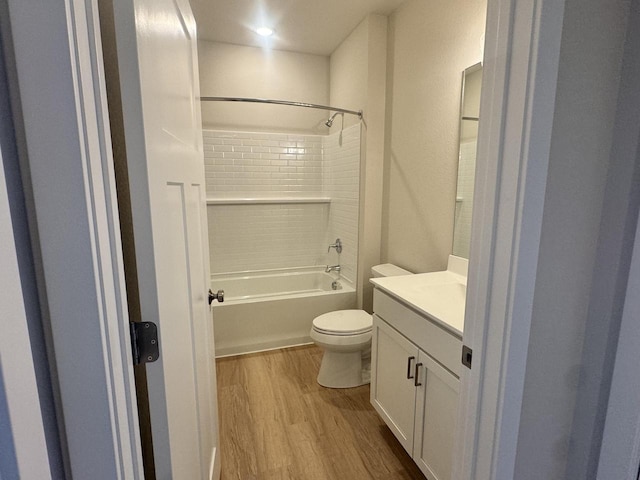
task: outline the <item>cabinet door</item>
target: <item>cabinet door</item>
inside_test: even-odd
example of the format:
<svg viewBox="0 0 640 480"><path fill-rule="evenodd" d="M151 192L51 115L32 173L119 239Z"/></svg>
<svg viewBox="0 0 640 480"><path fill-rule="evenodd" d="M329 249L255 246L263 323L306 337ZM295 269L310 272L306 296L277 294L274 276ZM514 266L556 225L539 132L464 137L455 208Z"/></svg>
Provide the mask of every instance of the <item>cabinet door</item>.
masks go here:
<svg viewBox="0 0 640 480"><path fill-rule="evenodd" d="M407 451L411 456L413 449L416 389L414 383L415 366L417 361L418 353L418 348L376 315L373 315L372 359L371 403Z"/></svg>
<svg viewBox="0 0 640 480"><path fill-rule="evenodd" d="M420 350L418 362L422 364L418 372L418 379L421 384L416 391L415 439L412 457L425 475L431 480L450 480L451 476L453 456L453 449L458 401L459 386L460 380L424 352Z"/></svg>

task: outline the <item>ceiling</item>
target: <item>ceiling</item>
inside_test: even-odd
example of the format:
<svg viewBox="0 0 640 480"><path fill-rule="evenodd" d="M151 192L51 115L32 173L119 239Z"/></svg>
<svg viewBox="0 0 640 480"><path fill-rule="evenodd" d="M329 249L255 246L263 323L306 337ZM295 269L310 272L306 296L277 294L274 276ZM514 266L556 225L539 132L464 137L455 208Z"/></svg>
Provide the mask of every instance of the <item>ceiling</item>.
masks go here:
<svg viewBox="0 0 640 480"><path fill-rule="evenodd" d="M198 28L198 37L205 40L323 55L330 55L368 13L388 15L405 0L190 0ZM275 34L268 38L261 37L255 33L254 29L261 26L269 26L275 30Z"/></svg>

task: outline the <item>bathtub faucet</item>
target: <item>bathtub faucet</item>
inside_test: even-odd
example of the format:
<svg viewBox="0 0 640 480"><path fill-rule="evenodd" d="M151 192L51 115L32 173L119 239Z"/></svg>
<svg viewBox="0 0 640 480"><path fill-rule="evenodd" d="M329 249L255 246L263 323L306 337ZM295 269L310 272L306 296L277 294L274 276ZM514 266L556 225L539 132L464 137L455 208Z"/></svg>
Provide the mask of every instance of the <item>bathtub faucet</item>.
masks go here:
<svg viewBox="0 0 640 480"><path fill-rule="evenodd" d="M325 271L327 273L329 273L333 271L340 272L341 270L341 266L339 265L335 265L331 266L327 265Z"/></svg>

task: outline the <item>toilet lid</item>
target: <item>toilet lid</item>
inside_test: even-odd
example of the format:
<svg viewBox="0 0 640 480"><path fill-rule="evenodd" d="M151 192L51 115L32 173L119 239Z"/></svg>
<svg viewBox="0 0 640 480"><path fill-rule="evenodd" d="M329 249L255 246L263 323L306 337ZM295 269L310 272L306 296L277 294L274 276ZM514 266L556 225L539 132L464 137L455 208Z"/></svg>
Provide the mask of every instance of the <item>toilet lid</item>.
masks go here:
<svg viewBox="0 0 640 480"><path fill-rule="evenodd" d="M313 320L313 326L316 331L336 335L345 335L365 333L372 329L372 316L363 310L340 310L320 315Z"/></svg>

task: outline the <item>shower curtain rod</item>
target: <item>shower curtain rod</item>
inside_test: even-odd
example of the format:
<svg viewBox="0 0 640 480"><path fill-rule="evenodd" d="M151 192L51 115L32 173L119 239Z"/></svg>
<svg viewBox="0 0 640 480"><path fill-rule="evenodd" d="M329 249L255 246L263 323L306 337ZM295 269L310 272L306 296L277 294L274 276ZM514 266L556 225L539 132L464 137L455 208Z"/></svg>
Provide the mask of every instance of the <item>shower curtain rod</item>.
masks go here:
<svg viewBox="0 0 640 480"><path fill-rule="evenodd" d="M219 101L242 102L257 103L274 104L294 106L300 107L320 109L355 115L362 119L363 115L362 110L356 111L323 105L289 101L257 98L227 97L212 97L204 96L199 99L202 101Z"/></svg>

